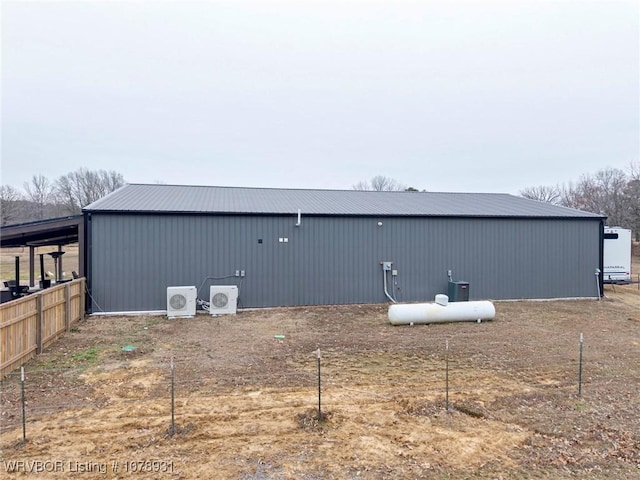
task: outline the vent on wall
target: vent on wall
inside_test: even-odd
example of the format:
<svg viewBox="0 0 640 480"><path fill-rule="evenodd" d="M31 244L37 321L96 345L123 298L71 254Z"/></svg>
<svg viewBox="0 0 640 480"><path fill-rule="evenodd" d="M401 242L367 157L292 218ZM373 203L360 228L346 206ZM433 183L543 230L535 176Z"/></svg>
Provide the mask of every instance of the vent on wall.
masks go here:
<svg viewBox="0 0 640 480"><path fill-rule="evenodd" d="M169 318L192 317L196 315L196 306L197 290L195 286L176 286L167 288L167 315Z"/></svg>
<svg viewBox="0 0 640 480"><path fill-rule="evenodd" d="M210 287L210 299L209 310L212 315L227 314L235 314L237 308L238 290L238 286L217 286L215 285Z"/></svg>

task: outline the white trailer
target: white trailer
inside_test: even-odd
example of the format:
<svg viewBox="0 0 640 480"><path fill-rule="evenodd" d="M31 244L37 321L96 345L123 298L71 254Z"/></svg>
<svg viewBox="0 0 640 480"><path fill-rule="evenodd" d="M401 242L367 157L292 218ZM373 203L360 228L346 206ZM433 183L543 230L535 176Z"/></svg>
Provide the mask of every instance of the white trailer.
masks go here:
<svg viewBox="0 0 640 480"><path fill-rule="evenodd" d="M605 226L604 230L603 265L603 279L604 283L627 283L631 282L631 255L632 243L631 230L618 227L609 227Z"/></svg>

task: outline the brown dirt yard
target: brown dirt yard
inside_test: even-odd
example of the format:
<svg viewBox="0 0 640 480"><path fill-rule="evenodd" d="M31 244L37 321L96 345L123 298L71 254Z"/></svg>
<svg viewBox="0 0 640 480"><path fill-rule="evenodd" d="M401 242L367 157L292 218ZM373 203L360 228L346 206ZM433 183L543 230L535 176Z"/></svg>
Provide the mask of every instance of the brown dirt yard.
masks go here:
<svg viewBox="0 0 640 480"><path fill-rule="evenodd" d="M2 382L0 446L2 478L32 478L265 479L636 479L640 478L640 292L638 285L607 287L604 300L496 302L495 321L395 327L387 323L387 305L359 305L252 310L217 318L200 313L196 318L171 320L157 316L112 317L92 316L79 323L52 348L26 365L26 442L22 442L20 375L14 373ZM322 351L322 420L317 419L317 362L315 350ZM171 430L171 358L175 359L175 430ZM579 334L584 333L582 396L578 396ZM449 410L445 408L447 363L449 384Z"/></svg>

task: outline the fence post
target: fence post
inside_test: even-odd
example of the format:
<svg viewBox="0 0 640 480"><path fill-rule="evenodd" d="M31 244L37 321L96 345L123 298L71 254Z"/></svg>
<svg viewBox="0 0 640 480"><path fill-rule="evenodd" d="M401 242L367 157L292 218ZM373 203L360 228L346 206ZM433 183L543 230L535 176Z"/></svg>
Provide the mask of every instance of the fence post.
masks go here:
<svg viewBox="0 0 640 480"><path fill-rule="evenodd" d="M81 320L84 319L86 310L86 279L83 277L80 281L80 295L79 299L80 307L79 316Z"/></svg>
<svg viewBox="0 0 640 480"><path fill-rule="evenodd" d="M317 355L317 362L318 384L318 421L322 423L323 417L322 419L321 400L321 352L319 347L316 353Z"/></svg>
<svg viewBox="0 0 640 480"><path fill-rule="evenodd" d="M446 411L449 411L449 341L447 338L446 342L445 361L445 403Z"/></svg>
<svg viewBox="0 0 640 480"><path fill-rule="evenodd" d="M36 295L36 308L37 312L36 323L36 354L41 354L43 350L43 319L42 298L42 294L38 293Z"/></svg>
<svg viewBox="0 0 640 480"><path fill-rule="evenodd" d="M71 321L70 298L70 284L65 282L64 286L64 290L65 304L64 308L65 312L65 322L66 332L70 332L71 328Z"/></svg>
<svg viewBox="0 0 640 480"><path fill-rule="evenodd" d="M173 436L176 432L175 423L175 369L174 358L172 355L170 364L171 376L171 424L169 432L169 436Z"/></svg>
<svg viewBox="0 0 640 480"><path fill-rule="evenodd" d="M582 383L583 361L583 333L580 333L579 346L579 361L578 384L578 396L582 396Z"/></svg>
<svg viewBox="0 0 640 480"><path fill-rule="evenodd" d="M22 418L23 442L26 442L26 411L25 404L26 406L25 387L25 377L24 366L21 366L21 396Z"/></svg>

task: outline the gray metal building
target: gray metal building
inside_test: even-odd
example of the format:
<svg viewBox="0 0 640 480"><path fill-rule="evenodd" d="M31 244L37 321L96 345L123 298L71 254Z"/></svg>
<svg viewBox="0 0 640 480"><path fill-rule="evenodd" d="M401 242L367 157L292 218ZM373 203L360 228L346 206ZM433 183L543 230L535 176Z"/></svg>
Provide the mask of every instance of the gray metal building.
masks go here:
<svg viewBox="0 0 640 480"><path fill-rule="evenodd" d="M602 237L605 218L596 214L551 205L505 194L344 191L247 188L131 184L84 208L87 249L85 269L91 294L91 311L115 312L165 310L167 286L196 285L200 299L207 299L210 284L240 286L239 308L304 305L388 302L383 286L382 262L391 262L397 276L389 276L389 292L400 301L432 301L436 293L447 293L449 269L454 279L468 281L471 299L533 299L599 296L602 287L595 269L602 269Z"/></svg>

